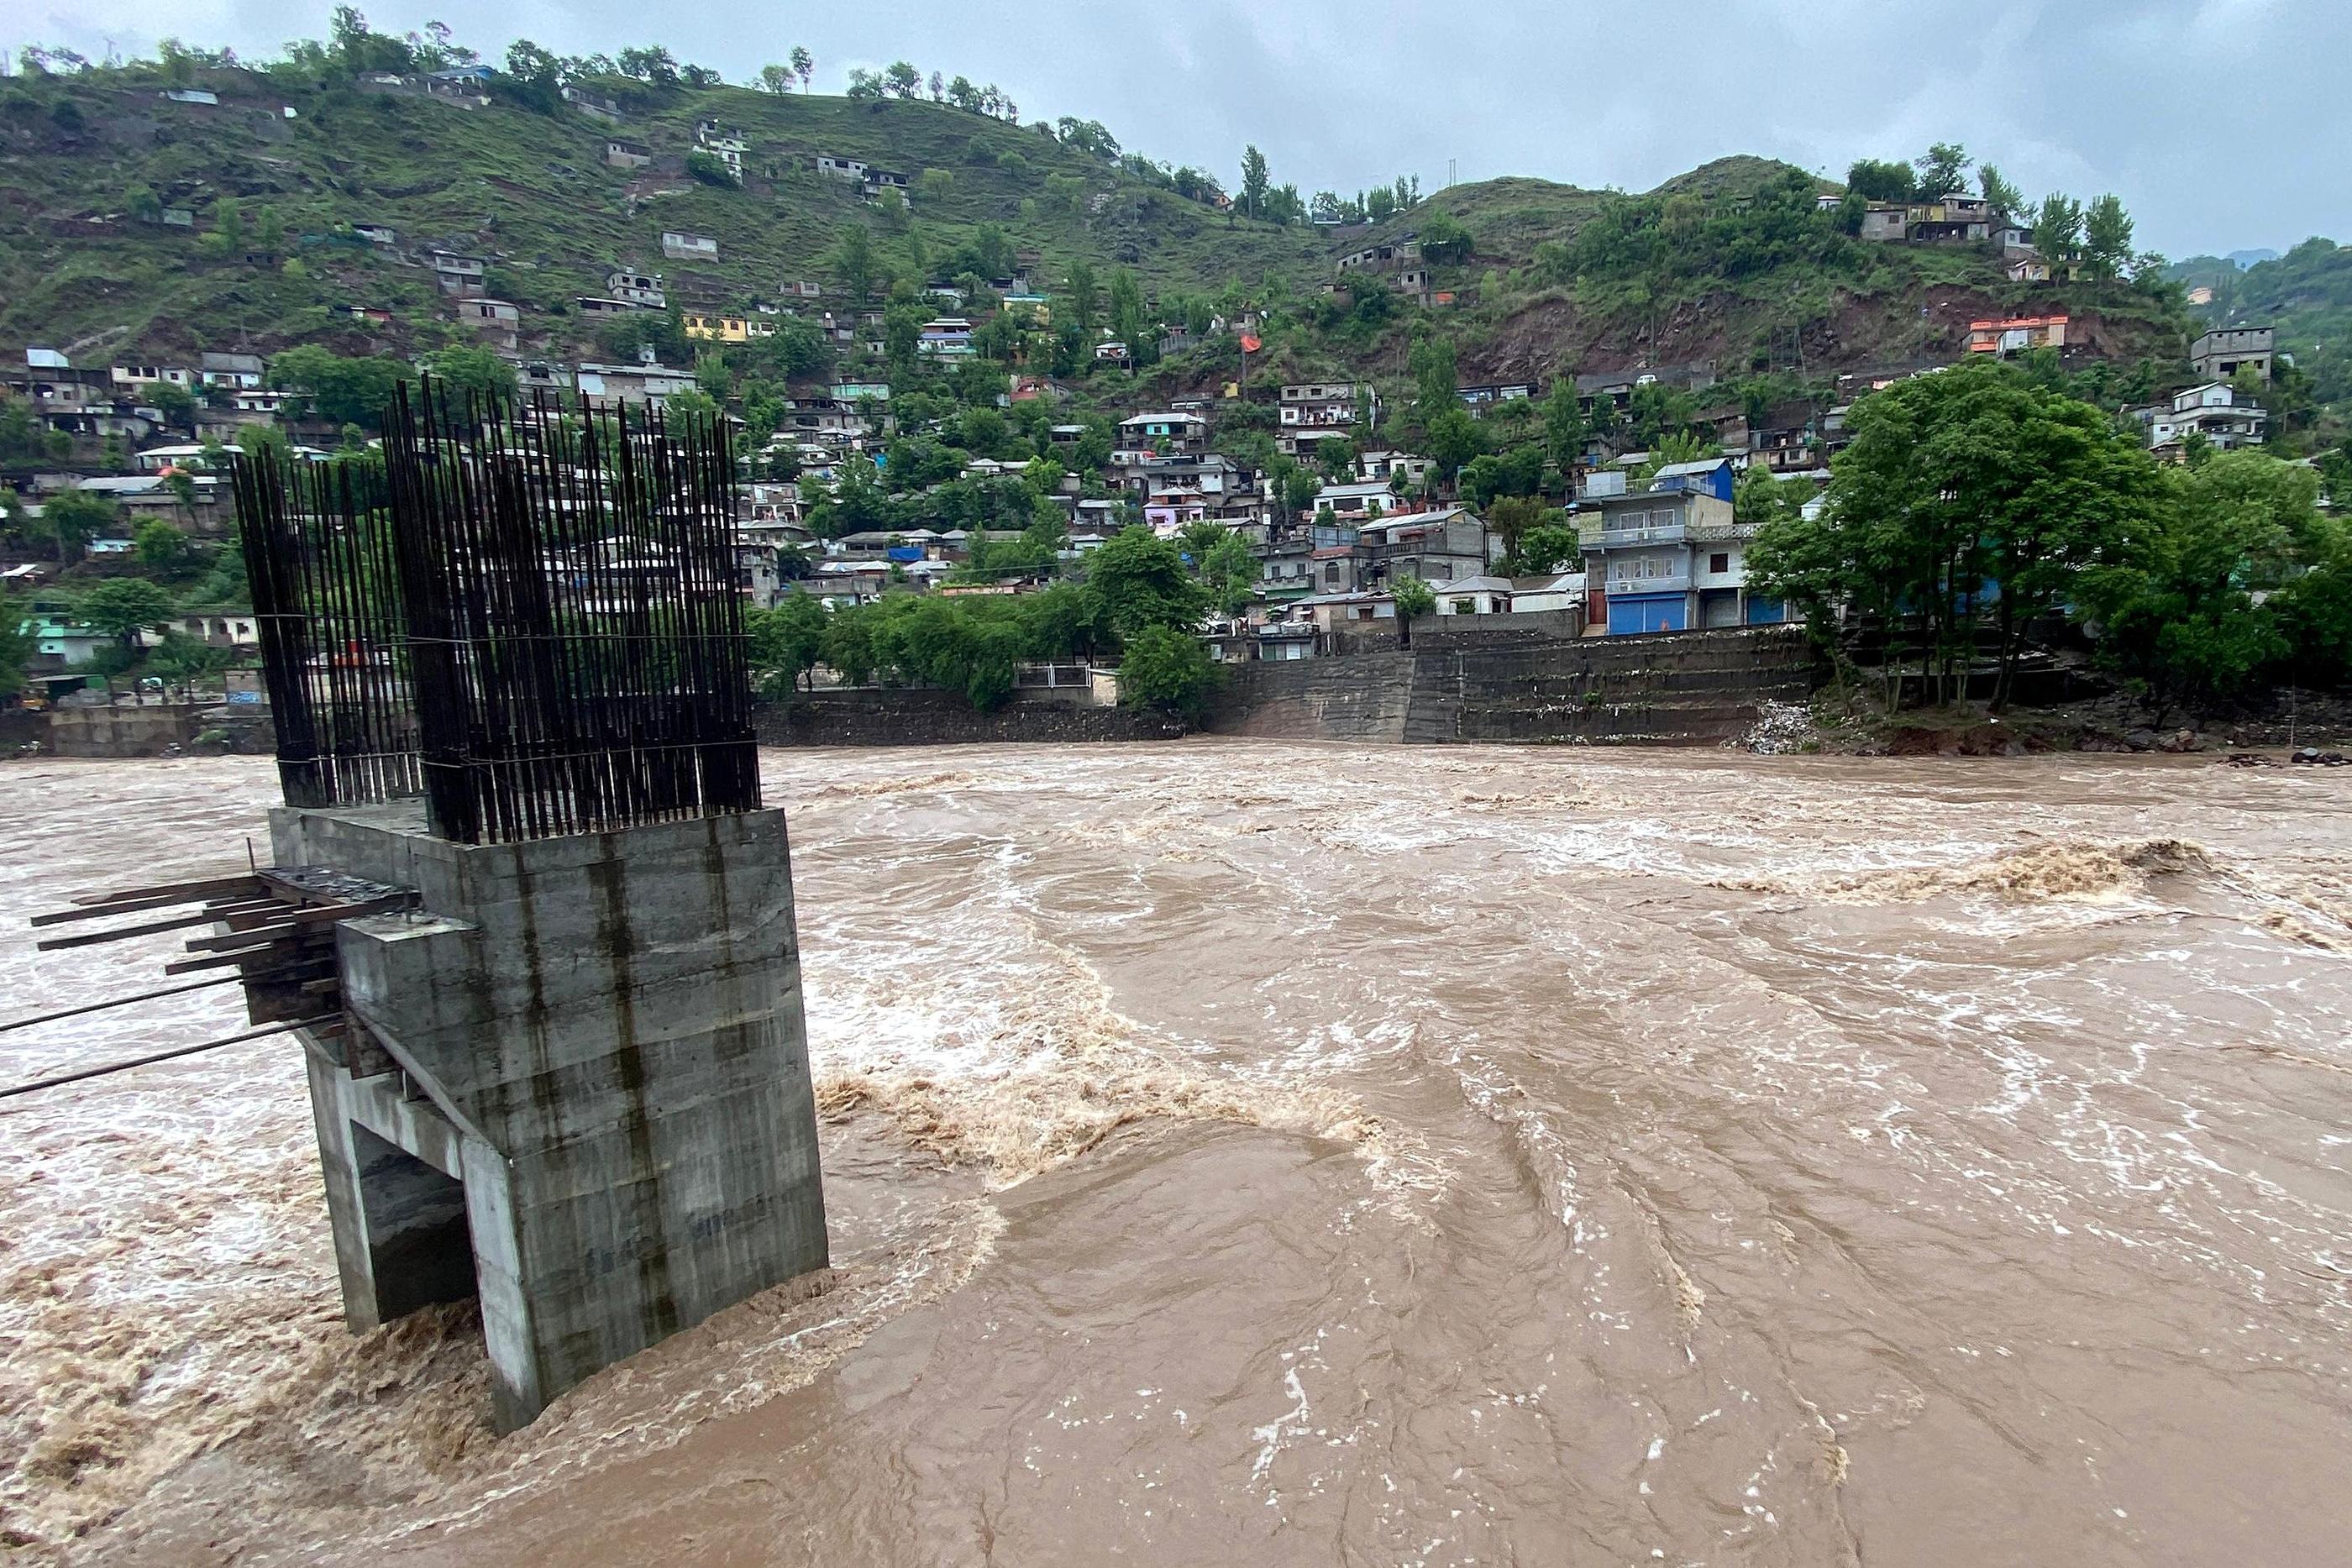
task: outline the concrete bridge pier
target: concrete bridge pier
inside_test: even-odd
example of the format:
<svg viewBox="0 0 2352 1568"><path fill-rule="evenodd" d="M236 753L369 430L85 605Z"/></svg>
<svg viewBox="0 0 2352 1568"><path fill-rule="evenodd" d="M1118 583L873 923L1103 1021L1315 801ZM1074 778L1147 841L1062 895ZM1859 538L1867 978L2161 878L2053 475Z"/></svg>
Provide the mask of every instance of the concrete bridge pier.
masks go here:
<svg viewBox="0 0 2352 1568"><path fill-rule="evenodd" d="M594 1372L767 1287L825 1266L828 1257L782 811L763 810L508 844L468 846L430 836L417 803L274 812L272 839L278 866L320 866L417 894L418 910L343 921L336 949L348 1032L338 1041L306 1039L309 1079L348 1323L361 1332L437 1301L479 1296L501 1430L527 1424L556 1396Z"/></svg>

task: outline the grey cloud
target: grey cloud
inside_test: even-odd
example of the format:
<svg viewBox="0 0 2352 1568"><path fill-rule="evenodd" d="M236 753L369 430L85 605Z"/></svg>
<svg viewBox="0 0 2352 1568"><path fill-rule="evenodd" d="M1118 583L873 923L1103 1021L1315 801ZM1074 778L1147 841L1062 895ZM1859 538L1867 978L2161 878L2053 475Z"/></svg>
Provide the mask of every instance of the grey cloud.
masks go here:
<svg viewBox="0 0 2352 1568"><path fill-rule="evenodd" d="M1245 141L1264 148L1281 180L1350 192L1405 171L1439 184L1452 158L1465 180L1510 173L1639 190L1714 156L1753 152L1837 174L1856 156L1907 156L1948 137L1992 160L2027 191L2117 192L2139 218L2141 244L2178 255L2352 234L2352 113L2339 78L2352 50L2352 4L2321 0L1464 0L1444 5L1353 0L1202 0L1177 8L1058 0L902 0L893 5L782 5L729 0L655 10L622 0L408 0L366 8L379 28L402 31L436 15L488 54L519 33L566 53L657 41L739 81L801 43L818 55L820 82L837 87L849 66L900 58L1001 84L1030 116L1071 114L1104 120L1132 151L1212 168L1231 183ZM0 42L142 43L156 26L152 0L0 0ZM325 27L326 6L283 0L197 0L173 11L173 29L254 52Z"/></svg>

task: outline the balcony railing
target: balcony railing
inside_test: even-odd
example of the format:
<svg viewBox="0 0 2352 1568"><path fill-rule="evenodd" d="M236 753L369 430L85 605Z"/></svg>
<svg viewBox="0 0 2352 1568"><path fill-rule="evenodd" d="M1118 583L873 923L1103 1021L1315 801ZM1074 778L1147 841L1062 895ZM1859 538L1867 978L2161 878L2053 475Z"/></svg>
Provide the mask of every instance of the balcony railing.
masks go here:
<svg viewBox="0 0 2352 1568"><path fill-rule="evenodd" d="M1675 592L1686 592L1692 585L1689 572L1685 569L1668 575L1622 579L1612 578L1605 584L1606 592L1611 596Z"/></svg>
<svg viewBox="0 0 2352 1568"><path fill-rule="evenodd" d="M1681 521L1669 524L1619 528L1604 527L1581 534L1581 542L1610 548L1676 543L1682 542L1686 538L1686 525Z"/></svg>

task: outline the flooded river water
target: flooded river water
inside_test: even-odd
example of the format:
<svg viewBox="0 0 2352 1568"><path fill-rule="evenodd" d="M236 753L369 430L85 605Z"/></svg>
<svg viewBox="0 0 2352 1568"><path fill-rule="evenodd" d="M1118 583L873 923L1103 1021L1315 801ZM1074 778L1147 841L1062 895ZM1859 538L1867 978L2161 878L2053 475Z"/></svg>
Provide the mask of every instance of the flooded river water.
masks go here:
<svg viewBox="0 0 2352 1568"><path fill-rule="evenodd" d="M1206 743L770 754L769 799L790 808L836 1265L832 1279L756 1300L590 1381L525 1433L492 1437L477 1324L451 1308L356 1342L342 1333L296 1048L275 1040L0 1104L0 1527L24 1553L106 1562L434 1563L2315 1563L2352 1551L2352 778L2186 759L1906 761L1456 747L1412 749ZM0 1019L150 984L173 937L34 958L23 917L76 891L239 866L276 784L268 763L231 759L0 768ZM236 1028L229 997L213 993L0 1037L6 1082Z"/></svg>

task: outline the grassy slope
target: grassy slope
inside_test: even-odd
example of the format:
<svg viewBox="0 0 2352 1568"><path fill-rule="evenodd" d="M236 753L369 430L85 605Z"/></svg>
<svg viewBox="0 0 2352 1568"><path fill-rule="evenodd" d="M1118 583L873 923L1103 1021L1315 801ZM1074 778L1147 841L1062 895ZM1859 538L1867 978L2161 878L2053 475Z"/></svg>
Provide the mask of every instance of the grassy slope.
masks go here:
<svg viewBox="0 0 2352 1568"><path fill-rule="evenodd" d="M399 319L381 342L414 350L456 335L426 272L333 232L354 222L394 225L406 252L436 244L492 256L498 286L531 309L527 334L561 351L587 340L569 302L620 264L709 277L738 301L772 297L788 279L828 277L823 260L845 224L870 224L886 256L903 257L910 221L934 262L985 221L1044 255L1049 288L1072 259L1132 266L1150 290L1199 292L1238 279L1304 294L1323 287L1336 254L1412 227L1433 209L1455 214L1477 235L1478 256L1445 280L1475 287L1480 302L1448 318L1462 339L1465 380L1713 357L1730 371L1764 360L1818 369L1954 351L1971 314L2057 306L2096 319L2099 347L2120 357L2178 350L2146 299L2126 290L2011 287L1983 254L1879 247L1854 277L1769 276L1637 306L1590 285L1539 288L1519 274L1541 242L1569 238L1607 195L1536 179L1501 179L1448 189L1380 229L1332 233L1241 222L1109 170L1034 131L932 104L761 94L736 88L673 92L619 131L661 154L650 171L606 169L601 120L282 85L253 72L215 72L206 81L219 106L173 104L136 76L0 86L0 350L37 341L112 357L320 340L352 350L371 340L328 308L344 302L388 306ZM137 183L208 221L220 194L242 199L249 236L260 204L274 204L308 276L205 258L191 232L89 216L121 213ZM896 225L811 164L821 151L905 171L948 170L951 189ZM697 117L737 126L751 142L749 189L715 192L681 173ZM1319 342L1291 361L1304 371L1402 371L1402 327ZM1719 160L1661 185L1660 193L1733 197L1780 174L1786 165L1748 157ZM662 260L662 229L692 229L720 240L719 262L693 269ZM1066 204L1047 190L1051 175L1076 177L1085 195ZM60 128L54 105L70 95L84 129Z"/></svg>

